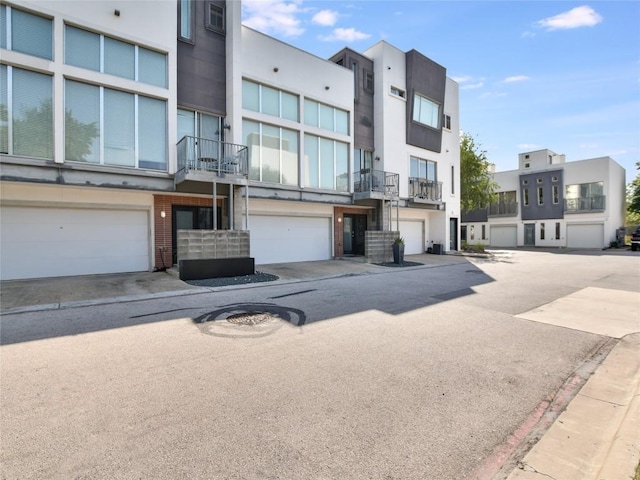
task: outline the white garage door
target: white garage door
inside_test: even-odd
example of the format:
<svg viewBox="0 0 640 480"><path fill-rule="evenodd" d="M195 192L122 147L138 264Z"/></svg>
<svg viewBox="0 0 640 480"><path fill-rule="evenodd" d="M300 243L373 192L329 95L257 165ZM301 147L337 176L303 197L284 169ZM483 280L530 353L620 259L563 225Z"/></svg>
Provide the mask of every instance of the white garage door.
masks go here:
<svg viewBox="0 0 640 480"><path fill-rule="evenodd" d="M0 250L0 271L2 279L17 279L142 271L149 270L149 234L147 211L18 207L3 207L1 211Z"/></svg>
<svg viewBox="0 0 640 480"><path fill-rule="evenodd" d="M249 218L251 256L255 258L256 264L281 263L303 261L326 260L331 258L331 219L326 217L299 217L256 215Z"/></svg>
<svg viewBox="0 0 640 480"><path fill-rule="evenodd" d="M490 245L494 247L517 247L517 226L490 226Z"/></svg>
<svg viewBox="0 0 640 480"><path fill-rule="evenodd" d="M425 252L425 243L423 237L423 229L424 221L400 221L400 233L405 241L405 254L420 254Z"/></svg>
<svg viewBox="0 0 640 480"><path fill-rule="evenodd" d="M567 224L567 246L575 248L604 248L604 224Z"/></svg>

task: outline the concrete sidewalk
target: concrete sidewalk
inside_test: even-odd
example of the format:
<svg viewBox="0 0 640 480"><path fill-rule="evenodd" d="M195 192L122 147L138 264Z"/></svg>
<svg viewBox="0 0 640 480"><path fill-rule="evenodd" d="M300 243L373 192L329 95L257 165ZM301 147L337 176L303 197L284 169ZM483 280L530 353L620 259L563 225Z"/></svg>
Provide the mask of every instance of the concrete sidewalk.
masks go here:
<svg viewBox="0 0 640 480"><path fill-rule="evenodd" d="M267 285L263 283L253 283L223 287L197 287L179 280L175 271L167 272L144 272L31 279L0 282L0 313L4 314L37 311L103 303L109 303L203 293L226 288L247 288ZM257 271L278 276L277 282L302 281L353 275L384 273L391 272L394 268L365 263L361 256L345 259L260 265L256 266ZM463 255L423 255L407 255L404 260L423 264L416 267L403 267L403 269L433 267L469 261Z"/></svg>

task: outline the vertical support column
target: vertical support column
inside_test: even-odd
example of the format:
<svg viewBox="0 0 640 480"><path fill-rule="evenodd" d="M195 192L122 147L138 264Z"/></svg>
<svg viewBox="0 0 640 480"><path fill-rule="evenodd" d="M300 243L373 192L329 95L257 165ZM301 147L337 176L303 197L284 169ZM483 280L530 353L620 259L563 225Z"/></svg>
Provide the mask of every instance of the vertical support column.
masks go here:
<svg viewBox="0 0 640 480"><path fill-rule="evenodd" d="M213 198L213 212L212 210L213 216L213 230L217 230L217 184L215 180L214 179L213 186L213 190L212 194Z"/></svg>
<svg viewBox="0 0 640 480"><path fill-rule="evenodd" d="M234 184L229 184L229 190L230 188L229 195L229 230L234 230L234 194L235 188Z"/></svg>
<svg viewBox="0 0 640 480"><path fill-rule="evenodd" d="M399 226L399 200L396 200L396 211L397 215L396 220L396 229L399 233L400 229Z"/></svg>
<svg viewBox="0 0 640 480"><path fill-rule="evenodd" d="M249 194L248 183L245 187L245 230L249 231L249 220L248 222L249 216Z"/></svg>

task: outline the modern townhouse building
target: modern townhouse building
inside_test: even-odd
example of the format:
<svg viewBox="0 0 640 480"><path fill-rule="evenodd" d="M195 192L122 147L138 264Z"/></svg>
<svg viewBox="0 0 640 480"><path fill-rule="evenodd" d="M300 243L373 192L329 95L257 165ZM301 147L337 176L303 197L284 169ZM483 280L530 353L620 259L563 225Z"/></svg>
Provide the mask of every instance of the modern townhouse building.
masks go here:
<svg viewBox="0 0 640 480"><path fill-rule="evenodd" d="M174 264L182 257L252 255L258 264L335 258L347 255L371 255L373 241L388 240L396 230L407 240L406 253L420 253L435 243L445 250L458 248L459 186L458 90L444 68L415 51L403 52L382 41L361 54L345 48L330 59L322 59L241 25L241 2L209 1L158 2L151 10L146 2L93 2L18 1L2 3L0 165L1 279L10 279L150 270ZM213 240L194 234L213 231L218 234Z"/></svg>
<svg viewBox="0 0 640 480"><path fill-rule="evenodd" d="M470 244L480 243L494 247L518 247L525 246L591 248L601 248L609 246L610 242L619 240L625 221L625 170L610 157L603 157L567 162L565 157L547 149L519 154L519 169L493 173L494 180L499 185L496 202L485 209L464 213L461 231L462 239Z"/></svg>

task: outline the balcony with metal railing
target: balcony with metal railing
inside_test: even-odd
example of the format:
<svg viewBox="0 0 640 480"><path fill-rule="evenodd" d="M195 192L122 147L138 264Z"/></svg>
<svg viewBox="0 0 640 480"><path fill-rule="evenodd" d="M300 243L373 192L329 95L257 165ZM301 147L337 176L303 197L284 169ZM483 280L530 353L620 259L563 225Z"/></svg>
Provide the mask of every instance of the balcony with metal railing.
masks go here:
<svg viewBox="0 0 640 480"><path fill-rule="evenodd" d="M372 169L362 169L354 173L354 200L373 199L388 199L397 198L399 193L399 174Z"/></svg>
<svg viewBox="0 0 640 480"><path fill-rule="evenodd" d="M596 196L573 198L565 199L565 207L564 212L569 214L576 213L580 213L601 212L605 210L606 206L606 198L603 194L602 196Z"/></svg>
<svg viewBox="0 0 640 480"><path fill-rule="evenodd" d="M188 180L202 181L209 182L214 181L228 183L245 183L248 175L248 148L243 145L239 145L202 138L186 136L177 143L177 164L178 168L175 178L175 184Z"/></svg>
<svg viewBox="0 0 640 480"><path fill-rule="evenodd" d="M518 202L507 202L509 203L496 202L489 205L487 212L488 217L501 217L518 216Z"/></svg>
<svg viewBox="0 0 640 480"><path fill-rule="evenodd" d="M442 204L442 182L433 181L425 178L415 177L409 177L409 198L411 202L418 203L436 205Z"/></svg>

